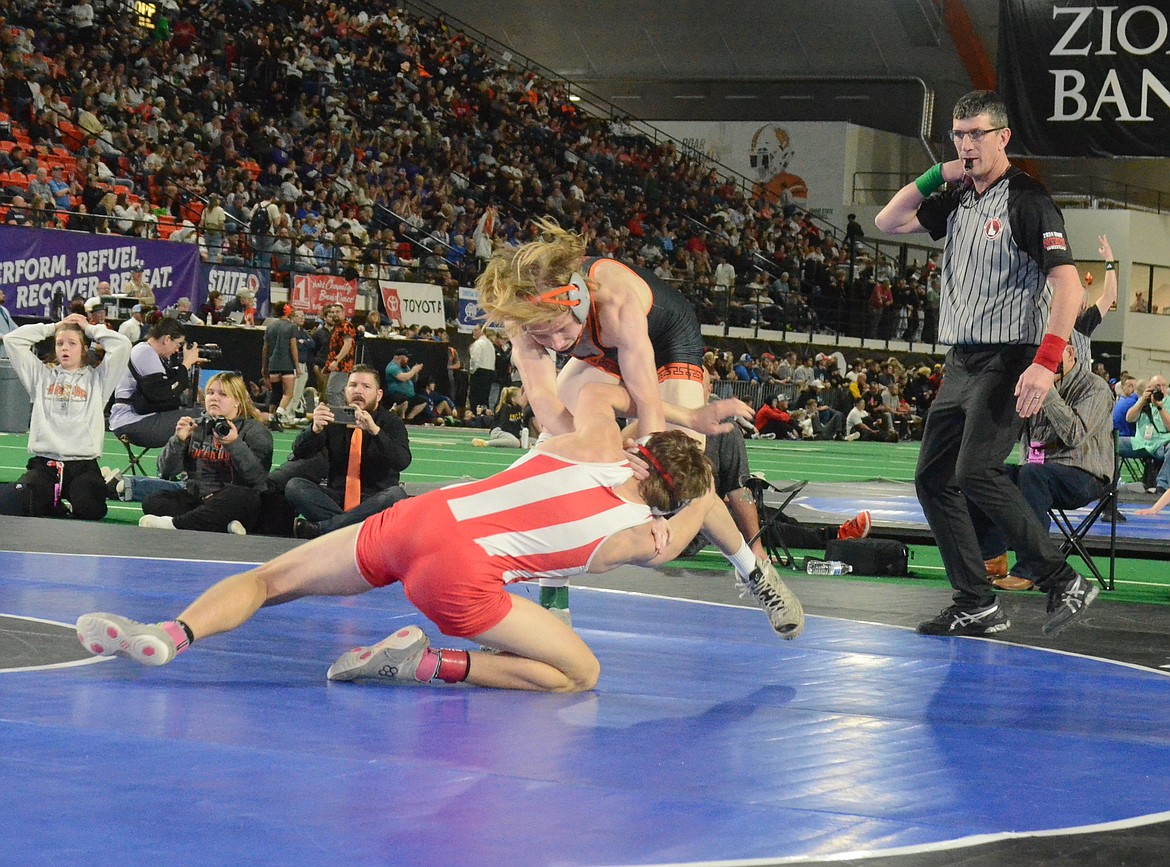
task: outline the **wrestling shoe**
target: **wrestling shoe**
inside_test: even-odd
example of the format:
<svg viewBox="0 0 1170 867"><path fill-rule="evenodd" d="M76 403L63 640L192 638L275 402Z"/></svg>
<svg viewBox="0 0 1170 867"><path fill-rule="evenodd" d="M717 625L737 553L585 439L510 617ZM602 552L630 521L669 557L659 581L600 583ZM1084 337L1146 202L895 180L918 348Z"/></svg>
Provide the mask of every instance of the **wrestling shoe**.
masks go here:
<svg viewBox="0 0 1170 867"><path fill-rule="evenodd" d="M872 519L871 514L867 509L858 513L854 518L847 521L839 527L837 538L840 540L861 539L868 537L872 526Z"/></svg>
<svg viewBox="0 0 1170 867"><path fill-rule="evenodd" d="M1098 595L1099 588L1082 576L1074 574L1072 578L1058 584L1048 592L1047 610L1049 617L1042 627L1042 633L1047 636L1055 636L1061 632L1082 616Z"/></svg>
<svg viewBox="0 0 1170 867"><path fill-rule="evenodd" d="M247 531L244 525L239 520L234 520L229 522L226 528L228 533L241 536L247 535Z"/></svg>
<svg viewBox="0 0 1170 867"><path fill-rule="evenodd" d="M741 590L741 597L750 594L767 615L773 628L780 637L790 640L800 635L803 630L804 622L803 610L799 601L778 575L773 564L766 560L756 558L756 567L747 579L737 578L737 583Z"/></svg>
<svg viewBox="0 0 1170 867"><path fill-rule="evenodd" d="M412 625L401 629L371 647L357 647L339 657L328 670L327 678L332 681L350 681L360 678L368 678L415 683L414 675L423 656L429 645L429 640L419 627Z"/></svg>
<svg viewBox="0 0 1170 867"><path fill-rule="evenodd" d="M943 636L981 636L994 634L1005 630L1010 627L1010 622L1000 609L997 601L982 608L967 610L955 605L950 606L935 617L918 625L916 630L921 634Z"/></svg>
<svg viewBox="0 0 1170 867"><path fill-rule="evenodd" d="M175 640L160 624L144 624L110 613L93 613L80 616L75 624L78 638L83 647L94 655L104 656L121 655L147 666L161 666L171 661L178 652Z"/></svg>

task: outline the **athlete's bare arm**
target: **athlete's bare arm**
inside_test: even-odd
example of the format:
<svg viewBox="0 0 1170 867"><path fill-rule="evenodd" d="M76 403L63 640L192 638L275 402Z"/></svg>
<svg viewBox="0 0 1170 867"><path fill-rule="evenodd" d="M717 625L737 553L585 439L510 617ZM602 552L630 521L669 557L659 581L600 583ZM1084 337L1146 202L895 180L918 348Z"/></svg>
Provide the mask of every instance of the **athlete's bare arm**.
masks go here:
<svg viewBox="0 0 1170 867"><path fill-rule="evenodd" d="M667 544L660 547L653 536L653 524L649 522L621 531L605 541L594 554L589 571L596 574L606 572L622 565L656 566L676 559L701 529L707 516L718 500L712 486L704 497L694 500L669 518L670 538Z"/></svg>
<svg viewBox="0 0 1170 867"><path fill-rule="evenodd" d="M554 436L570 433L574 428L574 420L557 393L557 375L555 363L547 350L520 328L509 335L512 345L512 362L520 373L526 394L535 414L547 431Z"/></svg>
<svg viewBox="0 0 1170 867"><path fill-rule="evenodd" d="M665 429L666 421L660 396L654 350L649 336L647 318L652 296L649 288L635 272L617 262L602 262L592 271L599 284L596 300L603 344L617 348L622 379L637 407L640 434L646 435Z"/></svg>

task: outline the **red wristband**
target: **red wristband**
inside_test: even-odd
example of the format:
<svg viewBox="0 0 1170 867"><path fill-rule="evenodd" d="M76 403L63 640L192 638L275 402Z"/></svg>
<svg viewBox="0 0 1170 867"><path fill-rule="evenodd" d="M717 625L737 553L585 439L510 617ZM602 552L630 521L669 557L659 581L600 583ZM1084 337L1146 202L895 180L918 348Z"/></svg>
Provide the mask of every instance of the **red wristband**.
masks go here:
<svg viewBox="0 0 1170 867"><path fill-rule="evenodd" d="M1064 350L1067 345L1067 341L1054 334L1046 333L1034 359L1034 363L1038 364L1055 373L1059 368Z"/></svg>

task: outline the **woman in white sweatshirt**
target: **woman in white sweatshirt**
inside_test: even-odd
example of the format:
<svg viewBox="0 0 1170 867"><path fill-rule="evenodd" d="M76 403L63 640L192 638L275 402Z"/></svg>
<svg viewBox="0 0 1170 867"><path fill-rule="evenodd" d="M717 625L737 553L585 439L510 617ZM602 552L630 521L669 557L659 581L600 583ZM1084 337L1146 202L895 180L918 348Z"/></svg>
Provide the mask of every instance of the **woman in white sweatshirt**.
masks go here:
<svg viewBox="0 0 1170 867"><path fill-rule="evenodd" d="M28 447L31 456L24 475L0 495L0 513L40 517L70 514L83 520L101 520L106 514L106 486L98 465L105 435L104 406L127 368L131 345L128 339L103 325L92 325L81 314L72 314L59 323L23 325L2 338L15 371L31 397L32 411ZM34 352L37 342L54 337L56 363L43 363ZM105 351L102 363L96 369L83 363L90 340L99 342Z"/></svg>

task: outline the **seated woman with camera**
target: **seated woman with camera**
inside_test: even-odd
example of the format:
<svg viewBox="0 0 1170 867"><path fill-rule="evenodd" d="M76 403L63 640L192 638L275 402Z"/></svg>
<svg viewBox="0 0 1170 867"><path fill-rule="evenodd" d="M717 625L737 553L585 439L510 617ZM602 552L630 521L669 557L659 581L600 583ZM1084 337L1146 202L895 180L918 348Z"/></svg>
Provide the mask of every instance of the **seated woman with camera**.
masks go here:
<svg viewBox="0 0 1170 867"><path fill-rule="evenodd" d="M239 374L225 372L213 376L205 386L205 414L200 420L185 415L177 421L174 432L157 459L160 476L172 479L186 472L186 486L181 490L155 492L145 498L139 526L164 529L186 529L245 534L260 512L261 493L265 488L273 454L273 438L249 397L246 383Z"/></svg>
<svg viewBox="0 0 1170 867"><path fill-rule="evenodd" d="M186 345L183 325L176 319L162 318L149 329L146 340L134 346L130 354L129 368L117 385L109 419L110 430L117 436L124 436L134 445L151 448L161 448L170 438L179 419L190 414L190 410L181 408L181 400L190 383L189 370L199 362L200 352L197 344Z"/></svg>

